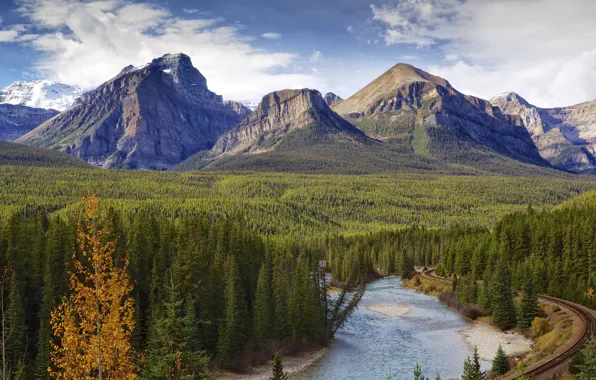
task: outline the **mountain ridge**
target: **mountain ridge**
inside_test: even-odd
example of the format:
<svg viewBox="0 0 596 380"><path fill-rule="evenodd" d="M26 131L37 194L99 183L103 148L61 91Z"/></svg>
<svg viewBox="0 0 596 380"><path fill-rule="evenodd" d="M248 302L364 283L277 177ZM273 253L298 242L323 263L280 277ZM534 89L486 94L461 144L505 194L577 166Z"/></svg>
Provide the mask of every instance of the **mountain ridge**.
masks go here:
<svg viewBox="0 0 596 380"><path fill-rule="evenodd" d="M168 169L200 150L210 148L220 135L238 123L243 118L230 107L224 104L221 96L209 91L205 77L193 66L189 57L181 53L164 55L141 67L127 66L116 76L95 89L82 95L73 107L51 119L19 139L18 142L60 150L71 154L103 168L155 169Z"/></svg>
<svg viewBox="0 0 596 380"><path fill-rule="evenodd" d="M543 158L559 169L580 173L596 173L596 100L569 106L550 108L535 107L515 92L510 92L505 96L499 95L490 99L491 104L497 107L505 114L518 118L522 126L527 130Z"/></svg>

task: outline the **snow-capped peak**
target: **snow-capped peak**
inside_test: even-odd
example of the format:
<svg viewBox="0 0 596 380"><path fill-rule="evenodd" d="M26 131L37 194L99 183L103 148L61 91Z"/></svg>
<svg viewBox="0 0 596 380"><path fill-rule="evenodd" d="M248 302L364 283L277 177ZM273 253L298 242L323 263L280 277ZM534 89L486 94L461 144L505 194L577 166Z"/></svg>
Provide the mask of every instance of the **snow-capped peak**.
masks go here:
<svg viewBox="0 0 596 380"><path fill-rule="evenodd" d="M253 101L242 101L241 104L248 108L252 111L254 112L257 108L259 104L259 102Z"/></svg>
<svg viewBox="0 0 596 380"><path fill-rule="evenodd" d="M0 91L0 103L4 103L18 105L22 105L35 108L54 109L59 111L63 111L69 107L82 95L83 91L79 88L46 80L36 80L29 82L17 81L6 87Z"/></svg>

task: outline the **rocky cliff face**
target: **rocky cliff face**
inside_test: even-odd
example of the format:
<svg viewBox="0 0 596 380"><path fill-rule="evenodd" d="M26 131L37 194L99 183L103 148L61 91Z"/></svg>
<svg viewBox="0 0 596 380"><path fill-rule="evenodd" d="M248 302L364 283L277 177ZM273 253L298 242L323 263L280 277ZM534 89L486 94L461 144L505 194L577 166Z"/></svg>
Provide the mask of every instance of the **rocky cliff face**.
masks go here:
<svg viewBox="0 0 596 380"><path fill-rule="evenodd" d="M209 149L221 135L239 122L242 117L230 107L224 104L221 97L208 89L205 77L193 66L189 57L183 54L168 54L140 67L127 67L117 76L96 89L85 94L71 108L48 121L21 138L19 142L64 151L98 166L107 168L154 169L168 169L200 150Z"/></svg>
<svg viewBox="0 0 596 380"><path fill-rule="evenodd" d="M247 107L243 104L239 102L233 101L225 101L224 104L227 107L237 114L241 119L245 118L253 112L254 111Z"/></svg>
<svg viewBox="0 0 596 380"><path fill-rule="evenodd" d="M0 104L0 140L7 141L12 141L17 139L59 113L55 110L49 110L18 105L4 104Z"/></svg>
<svg viewBox="0 0 596 380"><path fill-rule="evenodd" d="M575 172L596 172L596 101L588 102L568 107L546 109L533 106L516 93L511 92L493 97L489 101L505 114L519 118L520 123L526 128L535 144L539 150L542 157L550 162L554 167Z"/></svg>
<svg viewBox="0 0 596 380"><path fill-rule="evenodd" d="M318 132L324 135L344 132L347 138L353 134L358 137L364 137L329 108L320 93L314 90L305 89L301 90L286 90L274 92L265 96L255 111L234 128L219 139L211 151L211 155L216 157L223 154L235 154L239 153L250 154L262 153L276 149L283 145L284 138L293 132L315 124L320 124L321 128ZM313 140L321 136L312 135ZM321 118L325 118L324 123L320 122Z"/></svg>
<svg viewBox="0 0 596 380"><path fill-rule="evenodd" d="M507 116L487 101L460 93L444 79L430 74L407 64L398 64L392 68L351 97L336 105L332 108L371 137L405 146L409 144L414 152L443 159L448 162L475 165L486 156L497 154L528 163L543 165L548 165L541 157L525 129L520 127L514 118Z"/></svg>
<svg viewBox="0 0 596 380"><path fill-rule="evenodd" d="M328 106L331 107L338 104L343 101L343 99L337 95L331 92L329 92L325 94L324 99Z"/></svg>

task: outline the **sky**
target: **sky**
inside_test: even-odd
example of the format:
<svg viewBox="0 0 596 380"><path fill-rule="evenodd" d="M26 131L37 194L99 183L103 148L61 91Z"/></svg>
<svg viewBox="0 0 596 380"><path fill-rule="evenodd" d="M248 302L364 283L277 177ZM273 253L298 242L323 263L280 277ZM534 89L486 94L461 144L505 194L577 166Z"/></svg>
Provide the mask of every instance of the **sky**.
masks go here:
<svg viewBox="0 0 596 380"><path fill-rule="evenodd" d="M596 0L202 0L0 0L0 88L18 80L47 79L91 89L114 76L129 64L142 65L163 54L181 52L190 56L194 65L207 79L209 88L226 99L242 101L258 101L268 92L289 88L314 88L324 93L330 90L346 99L395 64L405 62L445 78L459 91L487 99L500 93L515 91L533 104L544 107L565 106L596 99Z"/></svg>

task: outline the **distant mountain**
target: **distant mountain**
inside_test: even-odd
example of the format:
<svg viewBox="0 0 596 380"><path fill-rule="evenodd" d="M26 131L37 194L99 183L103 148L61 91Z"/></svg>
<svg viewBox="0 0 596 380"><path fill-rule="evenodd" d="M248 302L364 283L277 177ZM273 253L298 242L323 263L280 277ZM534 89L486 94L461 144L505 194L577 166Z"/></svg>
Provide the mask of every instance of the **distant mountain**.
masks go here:
<svg viewBox="0 0 596 380"><path fill-rule="evenodd" d="M526 130L520 127L514 118L505 115L497 108L492 106L488 101L462 94L452 87L448 81L407 64L398 64L349 98L333 106L334 110L371 137L410 150L417 155L436 158L445 162L470 166L484 170L520 172L517 161L533 165L550 166L542 158Z"/></svg>
<svg viewBox="0 0 596 380"><path fill-rule="evenodd" d="M224 101L224 105L231 109L232 110L242 119L246 118L249 115L254 111L247 107L243 104L239 102L233 101Z"/></svg>
<svg viewBox="0 0 596 380"><path fill-rule="evenodd" d="M327 92L324 97L325 101L329 107L336 105L342 101L343 101L343 99L337 95L331 92Z"/></svg>
<svg viewBox="0 0 596 380"><path fill-rule="evenodd" d="M167 54L141 67L128 66L117 76L92 91L85 93L74 106L43 124L17 141L27 144L61 150L104 168L165 169L177 164L198 151L211 148L220 136L238 123L243 118L232 107L223 103L222 97L208 90L206 78L193 66L189 57L183 54Z"/></svg>
<svg viewBox="0 0 596 380"><path fill-rule="evenodd" d="M456 171L463 174L465 170L453 170L438 162L421 157L411 160L401 152L388 145L371 139L330 109L319 92L313 89L276 91L265 96L255 111L234 128L222 136L211 150L200 152L175 168L179 170L190 170L207 169L339 173L348 173L395 172L407 169L411 171Z"/></svg>
<svg viewBox="0 0 596 380"><path fill-rule="evenodd" d="M242 104L249 109L254 112L258 106L259 104L259 102L251 101L243 101Z"/></svg>
<svg viewBox="0 0 596 380"><path fill-rule="evenodd" d="M52 109L63 111L72 105L83 93L80 88L46 80L36 80L29 82L18 81L0 90L0 103L18 105L22 105L35 108Z"/></svg>
<svg viewBox="0 0 596 380"><path fill-rule="evenodd" d="M489 100L493 105L500 108L503 113L519 118L519 122L525 127L540 152L541 156L550 162L552 166L574 172L596 173L596 100L568 107L552 108L540 108L531 104L514 92L510 92L493 97Z"/></svg>
<svg viewBox="0 0 596 380"><path fill-rule="evenodd" d="M58 111L27 107L26 106L7 104L0 104L0 140L7 141L12 141L22 136L35 128L47 120L58 114Z"/></svg>
<svg viewBox="0 0 596 380"><path fill-rule="evenodd" d="M43 148L33 147L20 144L0 141L0 165L32 166L47 167L74 168L92 168L89 164L79 159L65 153Z"/></svg>

